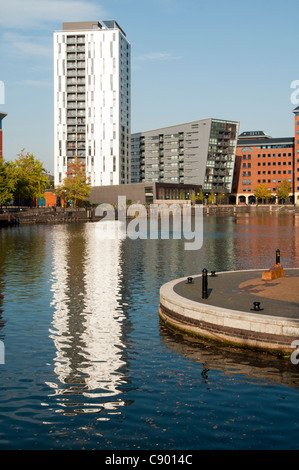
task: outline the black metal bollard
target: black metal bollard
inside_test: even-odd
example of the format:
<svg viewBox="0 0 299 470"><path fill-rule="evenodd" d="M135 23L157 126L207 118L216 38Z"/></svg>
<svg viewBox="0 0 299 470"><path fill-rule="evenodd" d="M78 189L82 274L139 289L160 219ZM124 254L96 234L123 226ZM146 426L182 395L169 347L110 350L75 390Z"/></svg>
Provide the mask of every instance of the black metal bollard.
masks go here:
<svg viewBox="0 0 299 470"><path fill-rule="evenodd" d="M203 299L207 299L208 297L208 272L206 268L202 270L202 297Z"/></svg>
<svg viewBox="0 0 299 470"><path fill-rule="evenodd" d="M211 271L211 277L216 277L216 271Z"/></svg>
<svg viewBox="0 0 299 470"><path fill-rule="evenodd" d="M276 264L280 264L280 250L278 250L280 249L276 250Z"/></svg>
<svg viewBox="0 0 299 470"><path fill-rule="evenodd" d="M253 303L253 308L250 309L253 311L261 311L264 309L260 307L260 305L261 303L257 301L256 301L254 302Z"/></svg>

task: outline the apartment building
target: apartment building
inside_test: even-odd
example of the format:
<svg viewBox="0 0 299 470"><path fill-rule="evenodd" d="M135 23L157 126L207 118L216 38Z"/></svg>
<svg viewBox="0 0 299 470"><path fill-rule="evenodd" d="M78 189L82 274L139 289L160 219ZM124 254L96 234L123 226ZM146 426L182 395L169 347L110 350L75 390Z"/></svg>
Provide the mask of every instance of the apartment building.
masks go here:
<svg viewBox="0 0 299 470"><path fill-rule="evenodd" d="M210 118L139 133L131 134L131 183L143 182L168 183L199 185L207 192L231 192L232 186L239 122Z"/></svg>
<svg viewBox="0 0 299 470"><path fill-rule="evenodd" d="M6 113L0 112L0 159L4 158L3 157L3 144L2 125L2 121L7 115Z"/></svg>
<svg viewBox="0 0 299 470"><path fill-rule="evenodd" d="M130 141L131 109L130 70L131 56L130 45L125 33L115 20L104 21L63 23L63 30L54 32L54 178L56 186L60 184L66 176L68 167L76 157L84 164L87 177L93 186L126 184L130 182Z"/></svg>

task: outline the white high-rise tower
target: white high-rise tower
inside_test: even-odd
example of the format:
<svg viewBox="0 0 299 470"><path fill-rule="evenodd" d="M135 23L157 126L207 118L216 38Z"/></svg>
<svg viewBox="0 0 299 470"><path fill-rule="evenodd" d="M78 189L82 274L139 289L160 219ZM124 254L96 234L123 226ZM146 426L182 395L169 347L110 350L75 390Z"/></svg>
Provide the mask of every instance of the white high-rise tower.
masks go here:
<svg viewBox="0 0 299 470"><path fill-rule="evenodd" d="M125 34L116 21L63 23L63 30L54 33L54 170L55 186L61 184L66 175L68 166L77 156L84 163L87 176L93 186L126 184L130 182L130 120L131 116L130 103L130 45Z"/></svg>

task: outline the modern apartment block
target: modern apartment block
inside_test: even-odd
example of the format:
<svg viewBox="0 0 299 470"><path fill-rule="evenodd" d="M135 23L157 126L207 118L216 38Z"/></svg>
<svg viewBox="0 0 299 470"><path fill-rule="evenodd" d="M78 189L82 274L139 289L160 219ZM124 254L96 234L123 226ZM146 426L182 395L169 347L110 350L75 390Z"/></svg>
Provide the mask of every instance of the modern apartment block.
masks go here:
<svg viewBox="0 0 299 470"><path fill-rule="evenodd" d="M85 166L87 176L93 186L126 184L130 182L130 127L131 115L130 66L131 58L130 45L124 32L115 20L105 21L63 23L63 30L54 32L54 171L55 186L61 184L67 173L68 165L72 163L77 156Z"/></svg>
<svg viewBox="0 0 299 470"><path fill-rule="evenodd" d="M232 192L236 199L236 203L255 203L254 189L260 184L266 184L268 189L275 195L275 191L285 179L291 186L291 198L294 203L299 204L299 107L293 111L295 118L295 137L289 137L273 138L261 131L245 132L238 137L237 150Z"/></svg>
<svg viewBox="0 0 299 470"><path fill-rule="evenodd" d="M233 177L239 122L214 119L210 118L150 131L132 134L131 141L131 182L157 182L201 185L205 192L231 192Z"/></svg>
<svg viewBox="0 0 299 470"><path fill-rule="evenodd" d="M3 157L3 143L2 126L2 121L7 115L6 113L0 112L0 159L4 158Z"/></svg>

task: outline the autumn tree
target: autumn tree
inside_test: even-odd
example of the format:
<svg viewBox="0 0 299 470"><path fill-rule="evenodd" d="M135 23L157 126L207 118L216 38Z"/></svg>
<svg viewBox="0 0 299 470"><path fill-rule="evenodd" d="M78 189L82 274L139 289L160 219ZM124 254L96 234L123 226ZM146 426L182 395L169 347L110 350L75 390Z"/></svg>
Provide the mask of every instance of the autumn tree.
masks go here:
<svg viewBox="0 0 299 470"><path fill-rule="evenodd" d="M283 201L287 200L292 189L292 187L290 183L285 180L276 188L276 195L278 199L279 200L283 200Z"/></svg>
<svg viewBox="0 0 299 470"><path fill-rule="evenodd" d="M214 193L215 192L211 192L208 197L208 203L210 204L214 204L216 199L216 197Z"/></svg>
<svg viewBox="0 0 299 470"><path fill-rule="evenodd" d="M268 201L269 200L273 197L273 195L271 191L272 190L268 188L266 183L261 183L255 188L254 192L257 202L259 199Z"/></svg>
<svg viewBox="0 0 299 470"><path fill-rule="evenodd" d="M197 194L195 199L197 199L195 200L201 203L203 203L203 202L205 198L205 196L202 190L202 189L201 187L198 194Z"/></svg>
<svg viewBox="0 0 299 470"><path fill-rule="evenodd" d="M74 207L83 203L88 199L91 187L91 185L86 177L85 165L75 156L74 162L68 165L66 177L63 181L62 185L55 188L55 193L60 196L64 196L65 200L71 200Z"/></svg>
<svg viewBox="0 0 299 470"><path fill-rule="evenodd" d="M219 192L217 196L217 203L219 202L220 204L223 203L225 197L225 193L223 192Z"/></svg>

